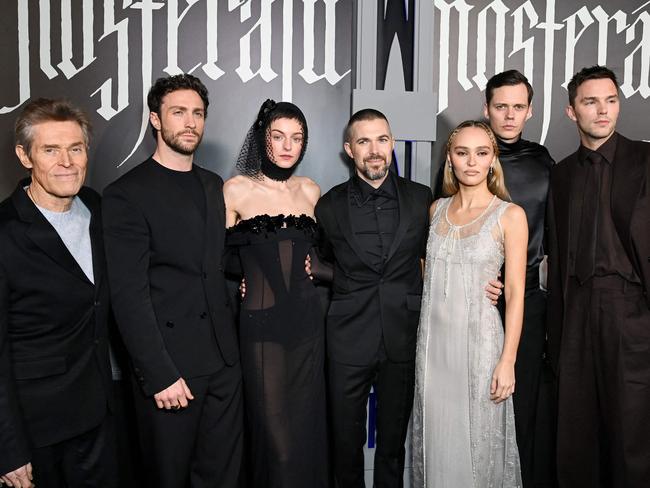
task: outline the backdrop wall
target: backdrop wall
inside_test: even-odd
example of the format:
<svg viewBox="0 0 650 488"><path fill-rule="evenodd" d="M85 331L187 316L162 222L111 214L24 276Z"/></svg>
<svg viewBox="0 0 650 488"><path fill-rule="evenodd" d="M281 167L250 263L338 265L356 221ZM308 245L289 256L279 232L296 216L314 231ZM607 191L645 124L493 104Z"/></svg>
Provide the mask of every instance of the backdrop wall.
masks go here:
<svg viewBox="0 0 650 488"><path fill-rule="evenodd" d="M620 131L632 139L650 139L650 1L501 0L489 1L439 0L9 0L0 7L0 41L3 48L3 75L0 79L0 198L5 198L24 174L13 152L13 124L18 112L28 99L41 96L69 98L89 111L95 127L88 184L99 190L150 155L155 145L147 127L146 92L156 77L185 72L199 76L210 90L211 102L205 136L196 161L226 178L232 174L239 146L263 99L291 100L304 110L310 127L309 149L298 173L313 177L325 191L348 176L348 167L341 148L343 127L352 109L370 105L386 110L399 141L397 151L399 172L427 184L435 176L448 132L463 119L481 118L485 81L496 72L515 67L526 74L534 86L533 118L528 122L524 137L545 144L557 161L576 149L578 141L575 125L563 115L567 100L566 85L574 72L587 65L606 64L618 74L621 87Z"/></svg>

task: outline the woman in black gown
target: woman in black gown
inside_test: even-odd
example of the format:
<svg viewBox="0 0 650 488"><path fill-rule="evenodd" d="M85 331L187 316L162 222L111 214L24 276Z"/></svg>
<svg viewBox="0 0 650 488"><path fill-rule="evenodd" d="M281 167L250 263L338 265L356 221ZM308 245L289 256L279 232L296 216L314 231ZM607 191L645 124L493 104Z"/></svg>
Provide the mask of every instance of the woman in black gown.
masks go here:
<svg viewBox="0 0 650 488"><path fill-rule="evenodd" d="M324 316L319 297L305 269L305 259L315 242L316 225L313 216L314 207L320 195L320 188L309 178L293 175L294 170L304 155L307 143L307 123L299 107L290 103L267 100L263 105L243 144L237 166L241 173L224 184L228 231L227 243L238 251L246 284L246 293L240 311L240 348L249 436L252 486L270 488L317 488L327 486L327 448L325 418L324 357Z"/></svg>

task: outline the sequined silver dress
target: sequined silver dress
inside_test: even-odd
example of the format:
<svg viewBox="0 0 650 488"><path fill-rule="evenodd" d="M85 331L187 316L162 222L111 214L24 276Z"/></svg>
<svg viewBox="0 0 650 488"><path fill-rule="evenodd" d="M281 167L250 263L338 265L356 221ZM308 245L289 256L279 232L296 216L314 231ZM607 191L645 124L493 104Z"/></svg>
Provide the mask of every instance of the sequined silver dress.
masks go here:
<svg viewBox="0 0 650 488"><path fill-rule="evenodd" d="M503 233L499 219L509 204L494 197L484 212L473 221L463 226L450 224L447 213L451 198L439 200L432 218L427 247L424 288L416 357L416 385L413 415L413 486L433 488L521 487L520 467L516 442L512 398L495 406L489 399L491 376L502 351L504 332L498 311L485 296L484 289L490 279L495 278L504 261Z"/></svg>

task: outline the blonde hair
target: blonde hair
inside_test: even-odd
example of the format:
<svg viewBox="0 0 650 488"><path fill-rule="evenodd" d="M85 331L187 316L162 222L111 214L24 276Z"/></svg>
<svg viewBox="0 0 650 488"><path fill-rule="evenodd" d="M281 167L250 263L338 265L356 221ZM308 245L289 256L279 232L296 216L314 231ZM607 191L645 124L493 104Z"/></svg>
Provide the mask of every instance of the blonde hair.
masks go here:
<svg viewBox="0 0 650 488"><path fill-rule="evenodd" d="M506 201L510 201L511 197L506 187L502 167L498 157L499 151L496 138L490 127L485 123L481 121L471 120L467 120L458 125L451 133L446 144L446 157L442 188L443 196L451 196L455 194L459 191L459 183L451 167L450 156L451 147L454 139L460 131L466 128L479 128L485 131L491 142L494 152L494 160L491 173L488 176L487 184L488 190L499 198Z"/></svg>

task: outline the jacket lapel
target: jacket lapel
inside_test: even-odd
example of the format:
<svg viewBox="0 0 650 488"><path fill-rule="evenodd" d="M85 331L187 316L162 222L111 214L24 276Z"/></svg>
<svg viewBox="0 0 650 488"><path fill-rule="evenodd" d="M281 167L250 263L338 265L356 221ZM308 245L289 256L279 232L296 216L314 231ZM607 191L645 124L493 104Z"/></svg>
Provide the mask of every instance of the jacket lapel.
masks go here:
<svg viewBox="0 0 650 488"><path fill-rule="evenodd" d="M102 224L100 206L86 196L83 187L78 196L83 202L89 210L91 214L91 218L89 228L89 232L91 243L92 260L93 270L93 275L96 293L99 291L100 285L104 277L105 261Z"/></svg>
<svg viewBox="0 0 650 488"><path fill-rule="evenodd" d="M334 195L333 204L333 217L338 223L341 233L360 260L370 268L376 271L378 271L367 258L366 254L361 247L358 242L351 224L350 207L352 183L352 179L350 179L343 189Z"/></svg>
<svg viewBox="0 0 650 488"><path fill-rule="evenodd" d="M622 243L633 263L634 252L631 247L630 234L631 219L644 181L644 175L645 153L640 151L634 151L632 142L619 134L618 139L615 159L612 169L611 208L614 223Z"/></svg>
<svg viewBox="0 0 650 488"><path fill-rule="evenodd" d="M11 197L21 219L29 225L26 231L26 236L47 255L64 269L86 282L90 284L89 280L76 261L70 253L56 231L31 201L23 189L24 184L29 182L22 181Z"/></svg>
<svg viewBox="0 0 650 488"><path fill-rule="evenodd" d="M215 184L216 178L210 176L207 171L197 167L197 173L202 184L205 196L206 206L204 261L209 255L222 256L224 243L223 238L219 239L219 235L223 236L225 232L225 207L222 190Z"/></svg>
<svg viewBox="0 0 650 488"><path fill-rule="evenodd" d="M399 177L394 177L395 186L398 197L398 226L386 260L387 263L392 257L399 246L410 224L414 214L411 211L412 207L406 185L405 180Z"/></svg>

